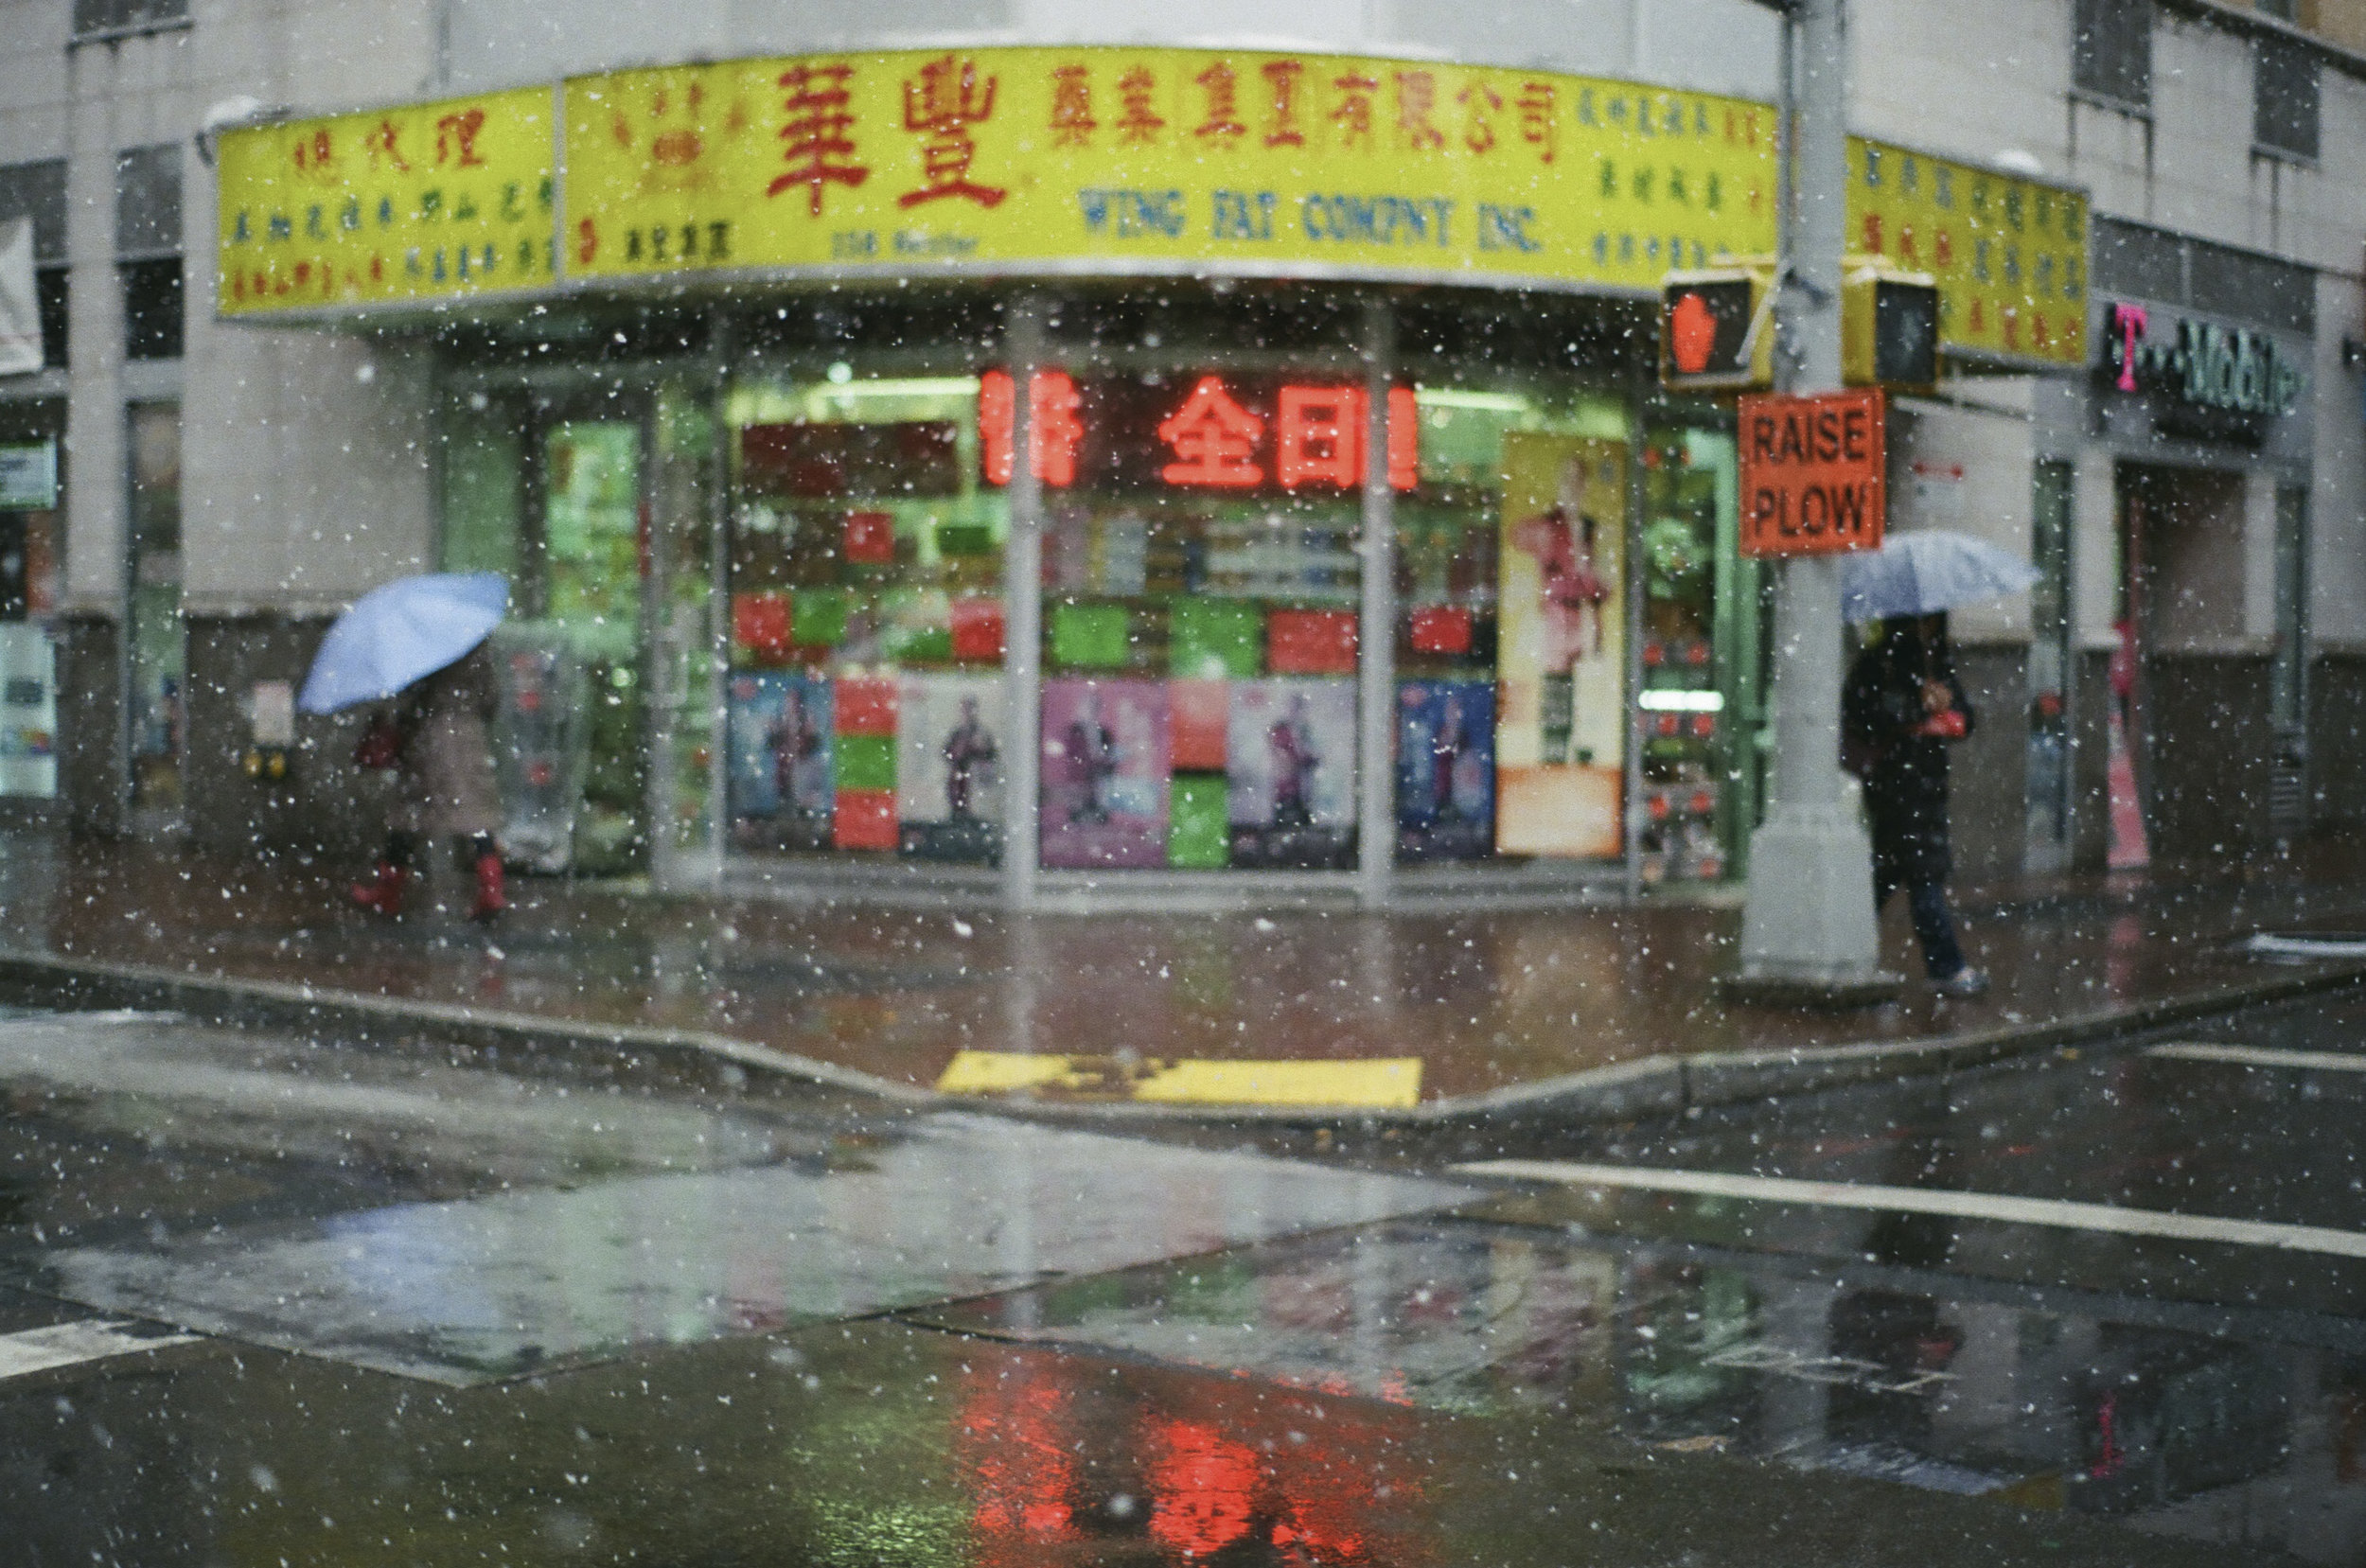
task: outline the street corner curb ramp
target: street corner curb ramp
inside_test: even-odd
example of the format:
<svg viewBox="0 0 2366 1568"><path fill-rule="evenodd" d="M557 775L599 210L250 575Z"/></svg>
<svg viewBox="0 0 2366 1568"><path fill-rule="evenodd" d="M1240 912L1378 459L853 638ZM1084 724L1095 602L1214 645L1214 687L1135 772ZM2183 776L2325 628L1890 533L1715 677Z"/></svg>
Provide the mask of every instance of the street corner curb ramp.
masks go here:
<svg viewBox="0 0 2366 1568"><path fill-rule="evenodd" d="M513 1060L581 1069L684 1069L726 1089L760 1077L910 1108L945 1102L930 1090L718 1032L551 1016L503 1009L46 954L0 951L0 997L45 1007L132 1009L172 1013L201 1023L350 1033L364 1044L397 1035L431 1034L440 1044L485 1050L497 1066L506 1051Z"/></svg>
<svg viewBox="0 0 2366 1568"><path fill-rule="evenodd" d="M2329 962L2308 973L2215 987L2062 1017L1930 1038L1755 1051L1661 1053L1481 1092L1421 1101L1420 1058L1234 1062L962 1051L930 1089L711 1031L610 1023L50 954L0 951L0 997L45 1007L141 1009L174 1013L205 1023L351 1031L360 1042L418 1033L527 1063L583 1067L686 1069L727 1090L757 1078L823 1089L905 1110L960 1105L1036 1119L1106 1120L1218 1119L1303 1125L1438 1125L1547 1119L1619 1120L1807 1094L1860 1084L1943 1076L2022 1056L2116 1041L2240 1008L2290 1000L2366 984L2366 961Z"/></svg>

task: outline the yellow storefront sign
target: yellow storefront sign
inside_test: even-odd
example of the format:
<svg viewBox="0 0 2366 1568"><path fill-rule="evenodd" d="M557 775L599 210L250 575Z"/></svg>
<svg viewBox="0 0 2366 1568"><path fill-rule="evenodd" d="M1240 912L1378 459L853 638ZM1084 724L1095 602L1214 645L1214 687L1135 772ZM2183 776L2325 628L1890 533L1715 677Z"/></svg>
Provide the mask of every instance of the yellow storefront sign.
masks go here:
<svg viewBox="0 0 2366 1568"><path fill-rule="evenodd" d="M1180 264L1260 273L1494 276L1651 288L1669 267L1704 265L1719 250L1772 248L1774 165L1771 113L1745 101L1557 75L1350 57L1122 48L1016 48L779 59L618 73L566 83L567 267L572 275L615 277L708 269L853 268L892 271L1056 263L1173 271Z"/></svg>
<svg viewBox="0 0 2366 1568"><path fill-rule="evenodd" d="M2089 204L2081 194L1852 137L1847 243L1850 252L1883 255L1906 270L1930 273L1939 286L1941 343L1949 351L2078 365L2084 362Z"/></svg>
<svg viewBox="0 0 2366 1568"><path fill-rule="evenodd" d="M1085 46L963 49L794 57L625 71L568 80L556 124L546 88L234 132L221 144L221 310L228 313L450 298L490 291L693 276L1146 273L1437 280L1653 291L1666 272L1774 249L1774 113L1763 103L1553 73L1315 54ZM1850 151L1849 246L1939 278L1943 341L1952 352L2076 365L2084 357L2087 203L2075 192L1857 139Z"/></svg>
<svg viewBox="0 0 2366 1568"><path fill-rule="evenodd" d="M376 112L247 128L224 133L220 146L220 311L228 317L274 310L445 298L548 286L556 281L553 248L556 199L552 89L532 88Z"/></svg>

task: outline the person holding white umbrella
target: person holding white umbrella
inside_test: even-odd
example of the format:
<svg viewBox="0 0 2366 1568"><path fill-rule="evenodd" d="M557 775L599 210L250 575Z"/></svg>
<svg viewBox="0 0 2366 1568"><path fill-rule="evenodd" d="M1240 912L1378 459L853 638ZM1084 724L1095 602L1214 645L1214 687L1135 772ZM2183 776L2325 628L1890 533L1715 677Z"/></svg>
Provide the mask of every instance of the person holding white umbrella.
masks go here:
<svg viewBox="0 0 2366 1568"><path fill-rule="evenodd" d="M382 854L370 879L351 889L356 904L390 918L400 913L423 847L450 842L477 882L471 918L489 922L506 907L504 873L496 836L502 816L489 735L498 695L486 640L506 612L507 585L495 573L419 575L382 585L356 603L325 637L298 702L308 712L322 713L400 696L393 712L374 720L355 751L361 766L397 769L401 784Z"/></svg>
<svg viewBox="0 0 2366 1568"><path fill-rule="evenodd" d="M1956 673L1944 613L1948 608L2024 590L2037 579L2034 570L1997 548L1963 535L1933 531L1898 535L1876 554L1851 558L1844 582L1844 612L1851 622L1879 621L1880 632L1852 667L1843 697L1844 761L1863 780L1873 845L1876 909L1900 890L1906 892L1929 978L1943 995L1968 998L1985 994L1990 981L1963 953L1944 890L1952 869L1949 797L1950 745L1971 734L1977 717Z"/></svg>

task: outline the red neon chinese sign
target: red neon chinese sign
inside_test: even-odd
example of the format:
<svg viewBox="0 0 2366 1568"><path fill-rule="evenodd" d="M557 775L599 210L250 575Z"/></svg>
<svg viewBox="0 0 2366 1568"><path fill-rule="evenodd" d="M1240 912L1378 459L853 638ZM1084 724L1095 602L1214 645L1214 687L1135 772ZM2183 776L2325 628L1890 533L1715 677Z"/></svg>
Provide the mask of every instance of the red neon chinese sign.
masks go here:
<svg viewBox="0 0 2366 1568"><path fill-rule="evenodd" d="M1157 436L1173 449L1174 459L1160 469L1161 477L1170 484L1188 487L1253 488L1264 483L1264 470L1254 461L1266 422L1240 405L1217 376L1201 376L1181 407L1157 427Z"/></svg>
<svg viewBox="0 0 2366 1568"><path fill-rule="evenodd" d="M1246 492L1358 491L1365 482L1371 426L1368 395L1362 383L1284 382L1263 377L1203 374L1175 382L1160 378L1097 378L1082 385L1065 370L1037 370L1030 394L1032 467L1047 487L1068 487L1085 472L1097 486ZM992 369L980 377L979 410L982 479L991 485L1007 485L1014 470L1015 385L1009 372ZM1390 388L1384 423L1386 481L1394 490L1411 491L1420 484L1419 411L1413 388Z"/></svg>
<svg viewBox="0 0 2366 1568"><path fill-rule="evenodd" d="M1034 476L1048 486L1064 487L1074 484L1078 451L1086 429L1076 414L1081 400L1073 379L1064 370L1034 371L1030 380L1030 464ZM979 411L982 476L988 484L1008 485L1015 470L1015 382L1008 371L989 370L980 378Z"/></svg>

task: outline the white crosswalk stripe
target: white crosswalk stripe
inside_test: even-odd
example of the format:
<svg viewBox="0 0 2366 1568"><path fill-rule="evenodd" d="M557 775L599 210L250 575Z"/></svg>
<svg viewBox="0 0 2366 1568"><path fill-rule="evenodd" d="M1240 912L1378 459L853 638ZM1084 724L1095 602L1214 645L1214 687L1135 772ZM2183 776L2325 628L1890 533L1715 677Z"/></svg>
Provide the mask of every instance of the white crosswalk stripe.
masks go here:
<svg viewBox="0 0 2366 1568"><path fill-rule="evenodd" d="M1452 1167L1455 1174L1601 1189L1680 1192L1732 1199L1879 1211L1908 1212L2185 1242L2200 1242L2366 1259L2366 1234L2321 1227L2176 1213L2069 1201L1946 1189L1822 1182L1714 1172L1635 1168L1585 1163L1514 1159L1474 1162Z"/></svg>
<svg viewBox="0 0 2366 1568"><path fill-rule="evenodd" d="M42 1327L0 1335L0 1381L113 1357L144 1353L169 1347L197 1342L202 1336L157 1330L154 1326L116 1320L93 1319Z"/></svg>
<svg viewBox="0 0 2366 1568"><path fill-rule="evenodd" d="M2156 1058L2273 1068L2366 1072L2366 1053L2281 1049L2199 1042L2178 1042L2149 1047L2144 1054Z"/></svg>

